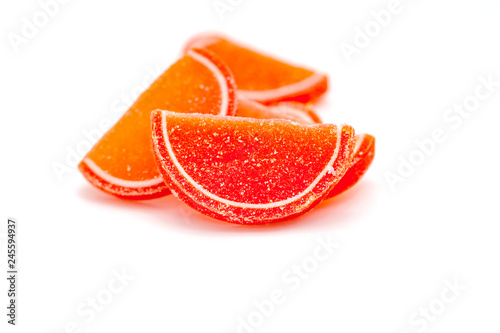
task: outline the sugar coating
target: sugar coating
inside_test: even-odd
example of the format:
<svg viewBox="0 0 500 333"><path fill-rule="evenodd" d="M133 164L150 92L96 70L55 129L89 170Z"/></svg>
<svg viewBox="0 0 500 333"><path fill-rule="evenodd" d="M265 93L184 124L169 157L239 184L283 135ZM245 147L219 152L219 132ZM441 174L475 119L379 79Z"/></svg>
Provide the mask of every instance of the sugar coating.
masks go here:
<svg viewBox="0 0 500 333"><path fill-rule="evenodd" d="M158 111L153 114L153 140L159 168L170 187L176 189L179 198L203 213L227 221L241 223L264 223L298 215L313 207L343 175L352 156L354 144L352 127L344 125L304 125L284 120L261 120L245 118L217 117L198 115L183 115Z"/></svg>
<svg viewBox="0 0 500 333"><path fill-rule="evenodd" d="M333 188L327 196L326 199L334 197L344 192L354 186L366 172L370 166L373 160L375 152L375 138L368 134L356 135L356 142L354 154L349 165L349 168L342 178Z"/></svg>
<svg viewBox="0 0 500 333"><path fill-rule="evenodd" d="M187 55L183 56L156 80L138 99L116 124L100 139L83 160L80 166L80 170L91 183L106 192L123 197L128 197L132 199L162 196L170 193L158 172L151 147L151 126L150 119L151 111L161 107L187 113L234 114L236 106L234 81L228 69L221 62L205 51L190 50Z"/></svg>
<svg viewBox="0 0 500 333"><path fill-rule="evenodd" d="M240 97L238 101L238 107L236 113L237 116L261 119L286 119L303 124L314 124L321 123L320 119L312 110L301 103L289 102L283 102L267 106L257 102Z"/></svg>
<svg viewBox="0 0 500 333"><path fill-rule="evenodd" d="M251 49L221 36L202 35L189 42L187 48L196 47L211 51L221 58L228 66L233 74L239 90L239 95L246 98L265 103L269 103L287 100L306 102L316 99L327 90L327 79L326 75L304 68L292 65Z"/></svg>

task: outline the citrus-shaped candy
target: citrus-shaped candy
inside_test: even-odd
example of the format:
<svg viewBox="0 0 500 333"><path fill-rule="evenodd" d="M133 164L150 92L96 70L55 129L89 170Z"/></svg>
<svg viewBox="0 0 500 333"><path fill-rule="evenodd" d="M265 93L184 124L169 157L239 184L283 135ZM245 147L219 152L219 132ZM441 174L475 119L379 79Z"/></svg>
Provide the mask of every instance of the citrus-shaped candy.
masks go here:
<svg viewBox="0 0 500 333"><path fill-rule="evenodd" d="M286 119L304 124L312 124L321 123L320 119L310 107L304 104L296 102L281 102L274 105L264 105L257 102L240 97L238 100L238 107L236 115L242 117L247 117L259 119Z"/></svg>
<svg viewBox="0 0 500 333"><path fill-rule="evenodd" d="M357 183L366 172L370 166L373 160L375 152L375 138L368 134L356 135L356 144L353 159L352 159L348 170L339 182L331 191L326 198L331 198L340 194L352 187Z"/></svg>
<svg viewBox="0 0 500 333"><path fill-rule="evenodd" d="M185 51L193 47L209 50L219 56L232 72L237 86L239 95L265 104L275 102L289 100L303 103L315 100L327 91L327 75L308 69L290 64L253 50L250 48L216 35L201 35L194 38L186 45Z"/></svg>
<svg viewBox="0 0 500 333"><path fill-rule="evenodd" d="M165 108L185 113L206 113L216 115L234 115L236 111L236 101L234 80L226 66L207 50L190 49L187 53L160 76L138 99L116 124L101 138L79 164L79 168L88 181L105 192L121 197L131 199L149 199L165 195L170 193L157 169L151 147L151 126L150 121L151 111L160 108Z"/></svg>
<svg viewBox="0 0 500 333"><path fill-rule="evenodd" d="M345 174L353 155L355 142L354 129L347 125L333 125L327 124L305 125L290 121L175 113L167 111L154 111L152 115L152 125L153 147L160 172L174 195L196 210L211 217L229 222L245 224L259 224L280 221L305 213L319 203Z"/></svg>

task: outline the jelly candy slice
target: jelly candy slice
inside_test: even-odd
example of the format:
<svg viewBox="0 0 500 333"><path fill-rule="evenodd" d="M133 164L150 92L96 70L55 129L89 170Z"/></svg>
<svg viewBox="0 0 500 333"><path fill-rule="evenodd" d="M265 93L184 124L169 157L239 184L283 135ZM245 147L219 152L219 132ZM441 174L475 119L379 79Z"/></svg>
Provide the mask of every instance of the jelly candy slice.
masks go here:
<svg viewBox="0 0 500 333"><path fill-rule="evenodd" d="M170 193L157 169L151 147L151 131L150 116L152 111L158 108L167 108L178 112L193 113L208 113L216 115L234 115L236 111L236 101L234 80L226 66L212 54L205 50L190 49L187 53L160 76L138 99L116 124L101 138L84 158L79 165L80 170L89 182L105 192L127 199L148 199L162 196Z"/></svg>
<svg viewBox="0 0 500 333"><path fill-rule="evenodd" d="M331 198L340 194L352 187L357 183L366 172L370 166L373 160L375 152L375 138L368 134L356 135L356 144L353 158L351 162L348 170L338 183L330 192L325 199Z"/></svg>
<svg viewBox="0 0 500 333"><path fill-rule="evenodd" d="M327 75L286 63L264 54L258 52L217 35L201 35L192 39L186 46L186 50L192 47L207 49L219 56L228 66L233 74L240 96L266 104L280 101L291 100L305 103L316 99L327 91Z"/></svg>
<svg viewBox="0 0 500 333"><path fill-rule="evenodd" d="M269 105L270 108L279 113L287 114L289 118L285 118L287 119L294 120L301 123L307 123L311 121L314 123L323 123L312 107L310 103L305 104L303 103L292 101L284 101Z"/></svg>
<svg viewBox="0 0 500 333"><path fill-rule="evenodd" d="M347 125L305 125L290 121L216 116L196 114L183 114L159 110L152 113L153 148L159 170L174 195L196 210L211 217L233 223L248 224L260 224L279 221L300 215L311 209L322 200L345 173L353 156L355 140L353 128Z"/></svg>
<svg viewBox="0 0 500 333"><path fill-rule="evenodd" d="M267 106L254 101L243 98L238 98L238 108L236 114L237 116L261 119L286 119L305 124L312 124L321 123L320 119L310 107L298 102L282 102L272 105Z"/></svg>

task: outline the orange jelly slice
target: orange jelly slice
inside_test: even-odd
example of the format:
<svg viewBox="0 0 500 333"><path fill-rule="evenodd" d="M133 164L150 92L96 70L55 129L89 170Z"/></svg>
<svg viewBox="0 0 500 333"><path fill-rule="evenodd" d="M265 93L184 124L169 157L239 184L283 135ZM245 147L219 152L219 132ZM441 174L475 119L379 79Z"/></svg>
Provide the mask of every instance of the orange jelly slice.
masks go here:
<svg viewBox="0 0 500 333"><path fill-rule="evenodd" d="M167 70L146 90L123 116L96 144L84 158L79 165L80 170L89 182L105 192L124 198L133 199L150 199L171 193L157 169L151 147L151 129L150 120L151 112L159 108L165 108L185 113L204 113L216 115L234 115L236 111L236 101L234 81L227 67L215 56L206 50L190 49L187 53Z"/></svg>
<svg viewBox="0 0 500 333"><path fill-rule="evenodd" d="M327 91L327 76L312 70L289 64L219 36L215 35L201 35L192 39L185 48L187 50L193 47L209 50L218 55L229 68L233 74L240 96L266 104L274 102L289 100L303 103L315 100Z"/></svg>

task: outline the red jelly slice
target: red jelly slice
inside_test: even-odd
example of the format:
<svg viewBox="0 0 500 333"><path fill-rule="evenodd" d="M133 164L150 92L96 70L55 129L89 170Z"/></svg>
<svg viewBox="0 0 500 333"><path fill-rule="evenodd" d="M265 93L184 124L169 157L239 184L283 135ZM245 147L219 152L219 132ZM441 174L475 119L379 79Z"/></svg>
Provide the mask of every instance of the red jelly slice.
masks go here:
<svg viewBox="0 0 500 333"><path fill-rule="evenodd" d="M224 221L243 224L259 224L280 221L305 213L321 201L346 172L354 152L354 130L349 125L305 125L285 120L274 120L175 113L166 111L154 111L152 115L153 148L159 170L173 194L199 212Z"/></svg>
<svg viewBox="0 0 500 333"><path fill-rule="evenodd" d="M321 123L320 119L310 107L301 103L293 102L281 102L275 105L271 105L267 106L254 101L243 98L238 98L238 108L236 114L241 117L246 117L260 119L286 119L305 124L312 124Z"/></svg>
<svg viewBox="0 0 500 333"><path fill-rule="evenodd" d="M373 160L375 152L375 138L368 134L356 135L356 143L354 155L348 170L339 182L331 191L326 198L331 198L340 194L354 186L366 172L370 166Z"/></svg>

